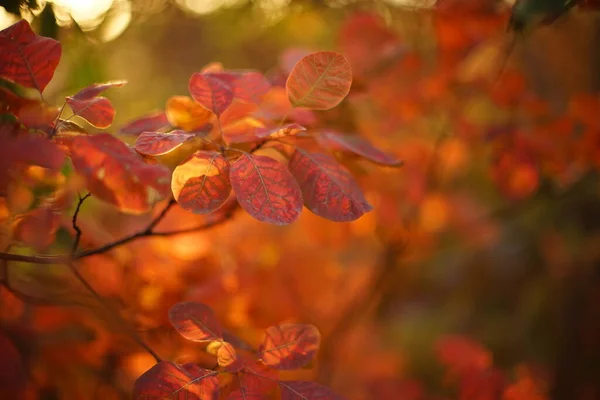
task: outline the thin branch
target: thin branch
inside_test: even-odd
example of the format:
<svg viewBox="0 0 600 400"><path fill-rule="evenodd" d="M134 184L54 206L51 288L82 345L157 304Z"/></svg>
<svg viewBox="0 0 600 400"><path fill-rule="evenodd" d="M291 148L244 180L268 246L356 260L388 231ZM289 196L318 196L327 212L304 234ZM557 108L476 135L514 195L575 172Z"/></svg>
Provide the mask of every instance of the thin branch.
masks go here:
<svg viewBox="0 0 600 400"><path fill-rule="evenodd" d="M123 320L120 316L104 299L78 270L72 262L68 262L68 266L71 271L78 280L109 313L114 316L134 341L154 357L157 363L161 362L162 360L152 348L142 340L134 329L130 327L127 321Z"/></svg>
<svg viewBox="0 0 600 400"><path fill-rule="evenodd" d="M87 198L91 196L91 193L88 192L84 197L79 196L79 200L72 218L72 226L76 233L75 239L72 246L71 255L74 255L76 252L81 238L82 232L78 225L77 226L77 221L78 215L82 205Z"/></svg>

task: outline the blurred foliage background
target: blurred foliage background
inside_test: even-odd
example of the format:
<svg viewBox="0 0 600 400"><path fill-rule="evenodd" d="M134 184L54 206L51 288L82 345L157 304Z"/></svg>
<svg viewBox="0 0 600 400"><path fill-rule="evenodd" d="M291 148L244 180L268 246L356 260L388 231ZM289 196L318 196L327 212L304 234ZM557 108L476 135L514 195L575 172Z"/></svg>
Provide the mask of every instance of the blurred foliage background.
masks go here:
<svg viewBox="0 0 600 400"><path fill-rule="evenodd" d="M256 69L276 78L296 51L334 49L348 55L356 73L352 93L340 108L318 114L321 125L362 135L406 161L401 169L386 169L342 159L356 174L376 210L353 223L336 225L305 212L298 223L286 228L263 225L240 213L228 225L209 231L165 239L151 238L85 261L84 271L106 297L114 301L161 354L181 362L202 359L202 353L180 340L165 320L169 306L184 299L207 302L228 327L250 341L260 340L260 329L289 318L319 326L325 339L313 377L352 399L600 399L600 219L597 169L600 165L599 100L600 76L599 27L597 15L576 9L552 23L518 36L506 31L511 4L499 1L435 1L267 0L58 0L25 2L25 9L4 0L0 12L0 29L11 25L21 12L41 34L58 38L63 45L63 59L45 97L53 103L91 83L125 78L129 84L108 94L118 112L114 127L163 106L171 95L186 95L189 76L210 62L221 61L226 68ZM50 394L43 399L125 398L135 378L152 365L151 357L116 340L109 324L72 309L47 308L33 319L43 329L59 332L36 347L32 373ZM127 217L91 198L82 211L83 245L101 244L144 225L149 216ZM164 220L164 227L191 227L202 218L177 209ZM484 353L483 375L471 374L458 380L449 371L462 362L470 365ZM12 309L18 300L4 300L3 318L21 318L28 306ZM49 252L68 247L68 215L63 226ZM88 337L65 322L72 319L93 333ZM49 286L43 283L33 290L47 295ZM496 371L507 384L498 390ZM23 288L31 290L32 281L24 279Z"/></svg>

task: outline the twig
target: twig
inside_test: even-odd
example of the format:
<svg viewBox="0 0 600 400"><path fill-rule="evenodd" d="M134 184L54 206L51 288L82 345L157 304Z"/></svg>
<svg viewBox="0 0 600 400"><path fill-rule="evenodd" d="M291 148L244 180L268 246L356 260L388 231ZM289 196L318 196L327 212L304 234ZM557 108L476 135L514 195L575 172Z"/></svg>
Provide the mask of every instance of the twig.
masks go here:
<svg viewBox="0 0 600 400"><path fill-rule="evenodd" d="M72 262L68 262L68 266L70 270L79 281L93 296L110 314L114 316L134 341L154 357L157 363L161 362L162 360L154 350L140 338L135 330L131 328L127 322L121 318L119 314L114 310L83 276L78 270Z"/></svg>
<svg viewBox="0 0 600 400"><path fill-rule="evenodd" d="M84 197L79 196L79 201L76 208L72 218L72 228L76 231L76 235L72 246L71 255L73 256L76 252L81 238L82 232L77 224L77 220L79 212L83 203L87 198L91 196L91 193L88 192Z"/></svg>

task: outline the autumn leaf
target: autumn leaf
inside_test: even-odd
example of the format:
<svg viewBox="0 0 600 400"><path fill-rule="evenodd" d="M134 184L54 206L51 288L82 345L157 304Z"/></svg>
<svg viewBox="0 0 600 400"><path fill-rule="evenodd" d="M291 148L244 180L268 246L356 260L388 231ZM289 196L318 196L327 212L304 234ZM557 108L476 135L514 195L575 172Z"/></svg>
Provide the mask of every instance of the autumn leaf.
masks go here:
<svg viewBox="0 0 600 400"><path fill-rule="evenodd" d="M155 111L153 112L133 120L124 126L119 130L119 133L124 134L131 134L135 135L147 131L158 131L165 128L169 126L169 122L166 115L163 111Z"/></svg>
<svg viewBox="0 0 600 400"><path fill-rule="evenodd" d="M107 98L101 97L97 97L87 100L80 100L72 96L68 96L66 102L72 110L74 114L84 119L93 126L102 129L109 128L114 119L115 111L111 103Z"/></svg>
<svg viewBox="0 0 600 400"><path fill-rule="evenodd" d="M267 139L272 139L295 135L307 129L301 125L294 123L287 124L277 127L266 127L261 121L251 117L248 117L222 128L223 138L228 144L237 143L249 143Z"/></svg>
<svg viewBox="0 0 600 400"><path fill-rule="evenodd" d="M0 111L7 112L15 116L26 126L30 128L47 129L53 122L59 114L59 109L55 107L50 106L44 102L39 100L22 97L12 92L5 88L0 87Z"/></svg>
<svg viewBox="0 0 600 400"><path fill-rule="evenodd" d="M83 101L90 100L96 97L105 91L111 88L116 87L121 87L128 82L124 80L118 80L120 81L115 81L100 83L93 84L81 90L71 97Z"/></svg>
<svg viewBox="0 0 600 400"><path fill-rule="evenodd" d="M324 147L330 149L348 151L356 154L376 163L389 166L397 166L402 165L402 162L395 157L376 148L366 140L356 135L344 135L331 131L321 131L316 137L319 144Z"/></svg>
<svg viewBox="0 0 600 400"><path fill-rule="evenodd" d="M187 141L195 137L196 135L182 131L173 131L168 133L154 132L144 132L138 136L134 145L134 149L141 154L153 156L157 156L166 154L174 150L182 145Z"/></svg>
<svg viewBox="0 0 600 400"><path fill-rule="evenodd" d="M213 74L194 73L191 78L189 84L189 90L191 95L195 101L218 116L224 112L233 101L234 95L232 86L226 81Z"/></svg>
<svg viewBox="0 0 600 400"><path fill-rule="evenodd" d="M233 82L233 86L234 96L241 101L250 103L259 104L271 87L271 83L265 78L263 74L253 71L244 73Z"/></svg>
<svg viewBox="0 0 600 400"><path fill-rule="evenodd" d="M181 365L165 361L161 361L146 372L136 380L133 390L133 400L159 399L198 400L217 400L219 397L219 387L218 372L204 369L193 363Z"/></svg>
<svg viewBox="0 0 600 400"><path fill-rule="evenodd" d="M301 149L296 149L291 158L288 167L300 185L306 207L316 214L333 221L344 222L356 220L366 212L372 210L372 206L368 203L351 174L330 155L321 153L310 153Z"/></svg>
<svg viewBox="0 0 600 400"><path fill-rule="evenodd" d="M169 320L176 330L185 338L189 340L201 342L209 341L222 340L222 330L211 308L203 304L189 301L176 304L169 309Z"/></svg>
<svg viewBox="0 0 600 400"><path fill-rule="evenodd" d="M46 250L54 241L56 232L59 227L60 215L50 207L45 206L34 209L16 219L13 231L14 238L28 246L30 246L39 252Z"/></svg>
<svg viewBox="0 0 600 400"><path fill-rule="evenodd" d="M2 53L0 60L0 76L4 78L29 88L36 88L41 94L52 78L61 56L61 46L59 42L53 39L36 35L32 30L28 22L23 19L0 32L0 46Z"/></svg>
<svg viewBox="0 0 600 400"><path fill-rule="evenodd" d="M225 368L229 372L238 372L244 365L241 359L239 359L237 353L235 349L230 343L223 341L214 341L209 343L206 349L208 353L217 357L217 361L218 365Z"/></svg>
<svg viewBox="0 0 600 400"><path fill-rule="evenodd" d="M286 89L291 104L295 107L303 107L316 110L327 110L336 106L344 99L349 92L352 81L352 74L350 65L346 58L340 54L332 52L316 52L303 57L296 65L290 74L286 82Z"/></svg>
<svg viewBox="0 0 600 400"><path fill-rule="evenodd" d="M230 393L227 398L227 400L264 400L272 390L276 388L275 381L271 378L266 378L253 373L242 372L237 374L233 382L238 384L238 388Z"/></svg>
<svg viewBox="0 0 600 400"><path fill-rule="evenodd" d="M244 153L240 158L233 163L230 170L230 178L231 184L241 206L253 217L260 221L281 225L292 223L298 218L302 209L302 197L301 190L286 166L268 157L248 154Z"/></svg>
<svg viewBox="0 0 600 400"><path fill-rule="evenodd" d="M212 116L212 112L208 109L197 103L193 99L188 96L172 96L167 100L165 112L168 120L171 125L187 131L193 131L201 127L207 123Z"/></svg>
<svg viewBox="0 0 600 400"><path fill-rule="evenodd" d="M195 213L210 213L220 208L227 200L231 191L231 187L229 175L230 169L228 161L221 155L217 152L211 151L199 151L177 166L173 172L171 186L174 197L182 208Z"/></svg>
<svg viewBox="0 0 600 400"><path fill-rule="evenodd" d="M279 384L281 391L281 400L288 400L344 400L344 398L334 392L329 388L316 382L308 381L280 381Z"/></svg>
<svg viewBox="0 0 600 400"><path fill-rule="evenodd" d="M288 370L300 368L313 359L319 347L321 337L318 330L314 325L287 323L267 328L265 334L265 338L259 350L259 356L267 365L280 370Z"/></svg>
<svg viewBox="0 0 600 400"><path fill-rule="evenodd" d="M165 197L169 192L170 174L168 169L161 165L152 165L145 163L141 157L124 143L107 133L90 136L78 136L74 138L70 147L73 164L77 173L85 177L87 181L87 188L95 197L114 205L124 212L136 214L148 212L155 202Z"/></svg>

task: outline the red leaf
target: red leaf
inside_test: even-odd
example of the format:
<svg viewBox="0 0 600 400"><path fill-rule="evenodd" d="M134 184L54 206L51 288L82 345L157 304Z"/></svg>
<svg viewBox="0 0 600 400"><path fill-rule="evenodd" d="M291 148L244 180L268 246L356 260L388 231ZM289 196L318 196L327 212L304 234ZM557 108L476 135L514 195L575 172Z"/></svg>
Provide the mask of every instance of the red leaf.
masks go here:
<svg viewBox="0 0 600 400"><path fill-rule="evenodd" d="M93 84L79 91L79 92L71 97L83 101L92 99L96 97L100 94L109 89L113 87L120 87L126 84L128 82L124 80L117 81L113 81L104 83L97 84Z"/></svg>
<svg viewBox="0 0 600 400"><path fill-rule="evenodd" d="M169 311L169 320L176 330L184 337L189 340L202 342L207 341L222 340L222 330L211 308L203 304L192 301L179 303L171 307Z"/></svg>
<svg viewBox="0 0 600 400"><path fill-rule="evenodd" d="M0 358L0 397L8 399L18 399L22 397L27 381L27 375L20 353L10 338L0 331L0 354L3 354Z"/></svg>
<svg viewBox="0 0 600 400"><path fill-rule="evenodd" d="M271 84L264 76L264 75L258 72L251 71L243 74L233 82L234 92L234 96L238 99L244 102L259 104L264 96L271 89Z"/></svg>
<svg viewBox="0 0 600 400"><path fill-rule="evenodd" d="M237 381L239 388L235 390L228 395L227 400L262 400L266 398L268 393L275 388L275 382L252 373L245 373L243 372L236 375Z"/></svg>
<svg viewBox="0 0 600 400"><path fill-rule="evenodd" d="M195 137L195 135L182 131L173 131L168 133L154 132L144 132L138 136L134 145L135 150L144 155L157 156L166 154L174 150L179 147L187 141Z"/></svg>
<svg viewBox="0 0 600 400"><path fill-rule="evenodd" d="M25 125L30 128L38 128L42 129L47 128L51 125L58 115L59 109L48 105L43 101L22 97L4 88L0 88L0 112L8 112L15 116Z"/></svg>
<svg viewBox="0 0 600 400"><path fill-rule="evenodd" d="M229 83L213 74L194 73L191 78L189 84L189 90L192 97L200 104L213 112L218 116L226 110L232 102L234 97L233 89Z"/></svg>
<svg viewBox="0 0 600 400"><path fill-rule="evenodd" d="M322 131L316 138L319 144L328 149L343 150L352 152L378 164L393 166L397 166L402 165L402 162L393 156L385 153L379 149L375 148L372 144L358 136L343 135L332 131Z"/></svg>
<svg viewBox="0 0 600 400"><path fill-rule="evenodd" d="M301 187L306 207L316 214L333 221L344 222L356 220L366 212L372 210L372 206L367 201L350 173L328 154L316 153L310 153L300 149L296 149L288 165L291 172L297 180Z"/></svg>
<svg viewBox="0 0 600 400"><path fill-rule="evenodd" d="M337 394L327 387L316 382L308 381L280 381L279 385L281 389L281 400L314 400L318 399L329 400L344 400L344 397Z"/></svg>
<svg viewBox="0 0 600 400"><path fill-rule="evenodd" d="M124 134L139 134L146 131L157 131L169 126L169 123L167 119L166 114L162 111L156 111L136 119L127 124L120 129L119 133Z"/></svg>
<svg viewBox="0 0 600 400"><path fill-rule="evenodd" d="M227 160L217 152L211 151L198 151L175 168L173 172L171 186L174 197L182 208L195 213L210 213L220 208L225 203L229 196L231 191L231 186L229 178L229 164Z"/></svg>
<svg viewBox="0 0 600 400"><path fill-rule="evenodd" d="M312 325L288 323L276 326L272 326L267 329L265 334L265 338L259 350L259 355L265 364L280 370L288 370L300 368L310 361L314 356L318 350L320 343L321 336L317 328Z"/></svg>
<svg viewBox="0 0 600 400"><path fill-rule="evenodd" d="M126 144L109 134L105 133L92 136L78 136L74 138L71 147L71 158L76 171L87 179L87 188L94 196L118 207L121 211L138 214L148 212L155 202L163 198L169 193L170 173L168 169L161 165L149 165L133 150L129 148Z"/></svg>
<svg viewBox="0 0 600 400"><path fill-rule="evenodd" d="M333 52L316 52L302 58L296 65L290 74L286 82L286 88L290 102L295 107L304 107L317 110L327 110L339 104L349 92L352 81L352 74L350 65L347 59L340 54Z"/></svg>
<svg viewBox="0 0 600 400"><path fill-rule="evenodd" d="M61 47L59 42L53 39L39 36L34 33L26 20L21 20L0 32L0 46L2 53L0 60L0 76L29 88L35 88L41 93L52 78L61 56Z"/></svg>
<svg viewBox="0 0 600 400"><path fill-rule="evenodd" d="M115 115L115 111L111 103L107 98L101 97L95 97L89 100L81 100L77 99L72 96L68 96L66 101L72 110L74 114L84 119L94 126L103 129L108 128L112 123Z"/></svg>
<svg viewBox="0 0 600 400"><path fill-rule="evenodd" d="M218 372L204 369L193 363L181 365L170 362L161 361L146 372L136 380L133 390L133 399L138 400L159 399L202 400L217 400L219 397L219 387Z"/></svg>
<svg viewBox="0 0 600 400"><path fill-rule="evenodd" d="M244 154L231 165L230 175L231 185L238 199L239 204L253 217L260 221L281 225L294 222L299 216L302 209L302 197L301 190L286 166L268 157L248 154Z"/></svg>

